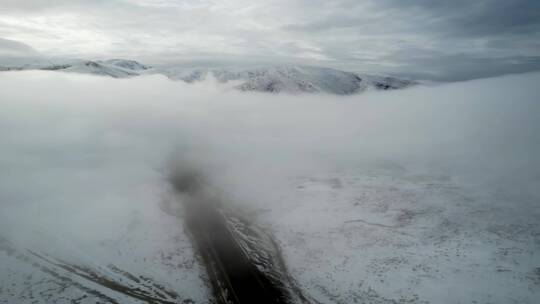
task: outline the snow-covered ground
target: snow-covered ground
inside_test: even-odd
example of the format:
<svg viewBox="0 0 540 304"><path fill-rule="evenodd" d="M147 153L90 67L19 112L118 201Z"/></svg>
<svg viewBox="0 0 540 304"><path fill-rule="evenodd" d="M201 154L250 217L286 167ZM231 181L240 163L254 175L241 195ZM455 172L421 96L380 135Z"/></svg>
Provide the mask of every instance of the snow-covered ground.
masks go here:
<svg viewBox="0 0 540 304"><path fill-rule="evenodd" d="M41 227L32 224L32 229L42 228L44 231L25 231L30 235L10 237L9 227L5 228L6 224L16 228L16 224L2 223L3 234L8 236L0 238L0 268L1 274L0 303L183 303L207 303L209 298L203 269L196 263L191 245L178 221L159 210L149 210L148 206L131 206L125 209L130 213L126 219L113 225L111 231L101 232L99 239L90 240L80 235L74 235L67 231L52 233L50 227ZM58 210L59 221L69 216L66 212ZM10 208L3 208L2 212L11 212ZM29 213L24 217L35 217Z"/></svg>
<svg viewBox="0 0 540 304"><path fill-rule="evenodd" d="M415 173L399 167L388 168L382 167L362 168L357 173L325 172L318 175L300 177L290 183L297 188L283 197L281 208L273 208L269 222L281 244L290 270L307 293L324 303L534 303L539 300L540 280L540 229L538 201L520 202L500 194L480 191L474 185L461 183L450 176Z"/></svg>
<svg viewBox="0 0 540 304"><path fill-rule="evenodd" d="M308 297L322 303L537 303L540 298L540 109L537 73L388 92L372 92L357 96L301 95L294 96L235 92L208 80L191 85L154 75L125 79L115 79L63 73L25 71L0 74L0 225L0 303L210 303L209 283L184 227L182 211L166 180L171 163L188 162L209 176L224 198L273 234L280 247L290 274Z"/></svg>

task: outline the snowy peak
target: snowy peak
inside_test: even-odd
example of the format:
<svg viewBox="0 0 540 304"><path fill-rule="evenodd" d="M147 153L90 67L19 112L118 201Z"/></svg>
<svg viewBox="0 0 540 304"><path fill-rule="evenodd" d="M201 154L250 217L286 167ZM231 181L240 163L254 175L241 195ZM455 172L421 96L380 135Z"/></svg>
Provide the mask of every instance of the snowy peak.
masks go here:
<svg viewBox="0 0 540 304"><path fill-rule="evenodd" d="M138 76L139 74L132 70L117 66L118 65L108 64L107 62L97 61L86 61L70 65L69 65L63 70L69 72L85 73L99 75L110 76L116 78L124 78L129 77Z"/></svg>
<svg viewBox="0 0 540 304"><path fill-rule="evenodd" d="M114 59L103 61L89 61L83 60L65 64L55 65L51 67L44 67L43 70L63 70L69 72L83 73L108 76L116 78L126 78L140 75L141 71L142 72L151 68L132 60Z"/></svg>
<svg viewBox="0 0 540 304"><path fill-rule="evenodd" d="M141 71L150 69L151 67L145 65L133 60L115 59L110 59L103 62L106 64L125 69L133 71Z"/></svg>

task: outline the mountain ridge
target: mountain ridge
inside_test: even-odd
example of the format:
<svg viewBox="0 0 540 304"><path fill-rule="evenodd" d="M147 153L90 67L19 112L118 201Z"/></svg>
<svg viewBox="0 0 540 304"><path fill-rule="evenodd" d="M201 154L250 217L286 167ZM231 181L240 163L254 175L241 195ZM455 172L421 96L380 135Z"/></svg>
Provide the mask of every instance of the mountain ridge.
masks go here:
<svg viewBox="0 0 540 304"><path fill-rule="evenodd" d="M153 67L133 60L117 59L107 60L77 60L52 62L47 60L35 61L30 63L0 64L0 71L42 70L70 72L106 76L117 78L128 78L142 75L161 74L172 80L194 83L212 78L223 84L232 84L235 89L247 92L251 91L273 93L326 93L340 95L349 95L363 92L369 90L388 90L401 89L417 84L415 81L388 76L380 76L350 72L324 67L287 65L244 67L226 67L214 68L210 67L190 68L179 66L165 66Z"/></svg>

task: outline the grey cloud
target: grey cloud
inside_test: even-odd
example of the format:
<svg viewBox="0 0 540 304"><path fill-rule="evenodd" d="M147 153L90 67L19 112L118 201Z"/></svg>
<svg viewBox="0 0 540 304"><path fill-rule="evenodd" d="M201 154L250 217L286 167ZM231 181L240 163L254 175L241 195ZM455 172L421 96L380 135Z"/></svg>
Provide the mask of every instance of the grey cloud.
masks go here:
<svg viewBox="0 0 540 304"><path fill-rule="evenodd" d="M379 1L358 2L352 5L349 1L334 1L334 8L339 7L343 9L330 11L306 21L295 22L282 27L287 32L305 35L319 42L325 52L345 66L349 66L355 62L360 66L368 67L377 69L373 61L380 61L379 69L385 70L385 63L395 67L390 72L397 72L407 68L424 77L434 77L439 80L460 80L509 73L539 70L540 40L540 2L528 0L507 1L501 0L490 0L470 1L466 0L448 1L416 0L409 1L383 0ZM336 36L342 39L336 43Z"/></svg>
<svg viewBox="0 0 540 304"><path fill-rule="evenodd" d="M0 55L5 56L11 56L32 55L36 55L37 53L33 48L28 45L25 44L17 41L1 38L0 39Z"/></svg>
<svg viewBox="0 0 540 304"><path fill-rule="evenodd" d="M407 64L394 71L399 74L410 77L442 81L459 81L496 76L506 74L530 72L540 70L540 56L533 56L527 57L523 56L515 57L489 58L480 58L472 57L466 54L456 54L447 56L441 56L433 58L417 58L408 60ZM411 71L418 71L415 73Z"/></svg>
<svg viewBox="0 0 540 304"><path fill-rule="evenodd" d="M115 0L105 1L59 0L55 1L35 0L24 1L6 0L0 4L0 35L28 43L44 53L51 55L87 57L129 57L151 63L203 58L208 61L218 61L222 58L236 58L240 61L258 61L261 57L270 62L308 63L359 71L402 73L405 68L412 69L409 74L431 76L441 79L461 79L510 71L528 71L537 69L536 59L540 53L540 2L535 0L430 1L426 0L399 1L395 0L336 0L332 1L312 0L287 1L283 0L262 0L255 2L232 0L225 2L198 0ZM39 23L33 23L37 16Z"/></svg>
<svg viewBox="0 0 540 304"><path fill-rule="evenodd" d="M117 0L94 0L90 1L82 0L27 0L23 1L17 0L2 0L0 7L4 12L21 12L25 13L32 12L37 12L45 10L53 10L62 8L69 9L74 9L84 7L91 7L111 5L116 5L125 4L125 2Z"/></svg>
<svg viewBox="0 0 540 304"><path fill-rule="evenodd" d="M532 0L518 0L514 1L492 0L468 1L469 0L442 1L414 0L410 1L384 0L372 4L370 14L361 14L364 7L350 4L348 8L343 8L348 1L339 1L343 10L336 10L318 18L304 23L293 23L283 27L287 30L313 32L339 28L354 28L361 29L367 25L372 29L379 28L381 32L391 28L396 32L406 29L414 29L426 32L435 32L452 33L456 35L473 36L496 35L511 33L517 35L522 35L530 33L538 33L540 29L540 2ZM399 27L395 27L395 17L401 18ZM374 26L370 26L373 21L379 22Z"/></svg>
<svg viewBox="0 0 540 304"><path fill-rule="evenodd" d="M394 0L383 1L386 5L410 11L416 9L430 16L434 25L440 25L435 29L440 30L444 28L457 34L469 36L472 35L489 35L505 33L511 33L519 35L530 33L538 33L540 24L540 2L533 0L515 0L511 1L501 0L491 0L469 1L465 0L449 1L439 1L415 0L406 2Z"/></svg>

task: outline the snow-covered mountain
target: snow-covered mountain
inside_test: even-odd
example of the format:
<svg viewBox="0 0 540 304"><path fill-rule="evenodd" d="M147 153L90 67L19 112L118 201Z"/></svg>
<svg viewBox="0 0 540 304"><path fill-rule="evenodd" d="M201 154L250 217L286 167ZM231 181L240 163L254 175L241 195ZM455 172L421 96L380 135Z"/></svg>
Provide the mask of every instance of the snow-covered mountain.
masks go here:
<svg viewBox="0 0 540 304"><path fill-rule="evenodd" d="M162 74L173 80L178 80L190 83L207 80L211 78L222 84L229 84L238 90L277 93L281 92L292 93L326 93L342 95L354 94L368 90L388 90L405 88L416 83L412 81L386 76L375 76L343 71L329 68L305 66L266 66L239 68L235 67L221 68L191 68L172 66L151 67L132 60L113 59L102 61L76 60L58 63L43 61L21 64L0 64L0 71L21 70L51 70L108 76L118 78L124 78L148 74Z"/></svg>
<svg viewBox="0 0 540 304"><path fill-rule="evenodd" d="M44 60L35 60L25 63L18 62L14 64L0 64L0 71L37 70L61 71L108 76L116 78L126 78L140 75L142 71L148 70L150 68L135 61L118 59L113 59L104 61L76 60L56 61Z"/></svg>
<svg viewBox="0 0 540 304"><path fill-rule="evenodd" d="M328 68L316 67L286 66L271 66L269 67L241 68L223 68L219 69L205 68L194 69L176 68L166 68L160 71L171 79L182 80L189 83L203 80L212 77L221 83L236 83L235 88L245 91L303 93L310 93L321 92L342 95L352 94L371 89L381 90L400 89L412 85L411 81L390 77L365 75Z"/></svg>
<svg viewBox="0 0 540 304"><path fill-rule="evenodd" d="M117 59L110 59L103 62L106 64L121 68L130 70L135 71L140 71L147 70L151 68L150 66L145 65L133 60Z"/></svg>

